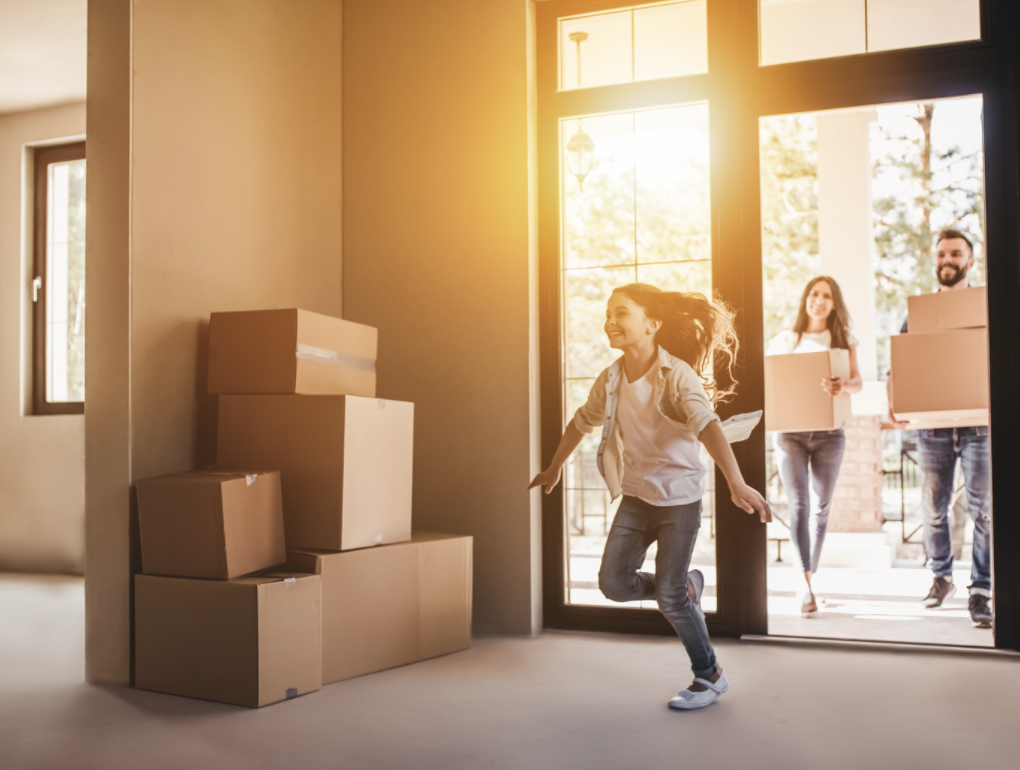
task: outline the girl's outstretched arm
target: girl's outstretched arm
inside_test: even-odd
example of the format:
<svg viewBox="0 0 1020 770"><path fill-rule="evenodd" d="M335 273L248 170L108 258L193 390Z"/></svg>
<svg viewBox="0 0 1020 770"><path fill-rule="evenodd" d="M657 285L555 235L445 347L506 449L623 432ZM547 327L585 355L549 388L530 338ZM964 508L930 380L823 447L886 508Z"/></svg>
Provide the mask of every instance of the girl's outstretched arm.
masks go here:
<svg viewBox="0 0 1020 770"><path fill-rule="evenodd" d="M723 473L729 486L732 500L738 507L750 514L758 513L761 521L766 523L772 521L772 514L767 502L760 493L745 483L729 443L725 436L718 420L711 420L698 437Z"/></svg>
<svg viewBox="0 0 1020 770"><path fill-rule="evenodd" d="M566 427L553 459L548 468L537 475L528 487L529 489L542 485L546 494L550 493L555 487L559 481L563 467L569 457L582 441L584 435L575 425L572 419Z"/></svg>

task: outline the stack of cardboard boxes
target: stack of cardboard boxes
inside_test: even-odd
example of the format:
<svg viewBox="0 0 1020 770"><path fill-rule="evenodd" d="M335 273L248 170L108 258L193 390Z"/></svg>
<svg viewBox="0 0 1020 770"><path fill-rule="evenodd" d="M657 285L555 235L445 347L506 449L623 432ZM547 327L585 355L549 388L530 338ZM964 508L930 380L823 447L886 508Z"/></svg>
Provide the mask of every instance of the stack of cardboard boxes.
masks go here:
<svg viewBox="0 0 1020 770"><path fill-rule="evenodd" d="M893 407L896 418L908 422L911 429L977 426L989 425L989 394L987 325L987 294L984 286L908 297L908 333L891 337L891 358L893 382Z"/></svg>
<svg viewBox="0 0 1020 770"><path fill-rule="evenodd" d="M187 474L144 481L138 485L143 574L136 577L136 686L143 688L258 707L316 689L325 684L470 647L472 538L411 532L413 404L375 398L376 329L299 310L213 313L210 324L209 391L219 395L217 473ZM285 570L251 577L237 576L281 566Z"/></svg>

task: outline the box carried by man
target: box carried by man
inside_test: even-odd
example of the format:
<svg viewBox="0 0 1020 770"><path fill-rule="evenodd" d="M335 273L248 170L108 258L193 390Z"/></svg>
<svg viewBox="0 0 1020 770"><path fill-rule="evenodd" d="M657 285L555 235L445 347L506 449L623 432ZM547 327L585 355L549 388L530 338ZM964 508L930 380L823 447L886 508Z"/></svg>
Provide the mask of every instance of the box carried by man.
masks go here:
<svg viewBox="0 0 1020 770"><path fill-rule="evenodd" d="M908 297L907 333L890 337L893 384L893 406L896 419L909 423L910 429L979 426L989 425L989 396L987 324L987 292L984 286Z"/></svg>
<svg viewBox="0 0 1020 770"><path fill-rule="evenodd" d="M987 327L934 332L911 332L891 337L891 348L895 418L910 423L910 428L927 428L981 426L989 424L989 389L987 343Z"/></svg>

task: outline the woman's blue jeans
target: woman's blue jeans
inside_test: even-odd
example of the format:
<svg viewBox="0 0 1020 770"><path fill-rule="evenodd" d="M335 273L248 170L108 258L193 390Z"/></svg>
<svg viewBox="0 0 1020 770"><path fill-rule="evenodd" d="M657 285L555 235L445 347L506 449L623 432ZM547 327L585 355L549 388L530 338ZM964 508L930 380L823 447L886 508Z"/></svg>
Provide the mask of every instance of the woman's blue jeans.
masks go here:
<svg viewBox="0 0 1020 770"><path fill-rule="evenodd" d="M780 476L789 501L790 530L791 540L803 571L813 573L817 571L827 527L830 506L834 493L845 448L844 430L828 431L776 433L775 438L776 457ZM819 507L815 514L812 539L809 484L814 488Z"/></svg>
<svg viewBox="0 0 1020 770"><path fill-rule="evenodd" d="M599 573L599 586L604 595L612 601L623 602L656 598L660 611L672 625L684 645L689 656L695 677L710 677L717 671L717 662L703 614L688 596L688 570L701 521L702 501L683 505L655 506L634 497L624 496L617 511L607 540ZM650 545L658 541L655 574L639 571Z"/></svg>
<svg viewBox="0 0 1020 770"><path fill-rule="evenodd" d="M990 513L991 509L990 480L989 427L969 427L919 430L917 436L922 474L922 511L925 548L935 577L951 577L953 564L952 539L948 513L950 500L952 495L957 457L961 464L968 512L974 522L971 579L970 589L980 589L987 594L991 589Z"/></svg>

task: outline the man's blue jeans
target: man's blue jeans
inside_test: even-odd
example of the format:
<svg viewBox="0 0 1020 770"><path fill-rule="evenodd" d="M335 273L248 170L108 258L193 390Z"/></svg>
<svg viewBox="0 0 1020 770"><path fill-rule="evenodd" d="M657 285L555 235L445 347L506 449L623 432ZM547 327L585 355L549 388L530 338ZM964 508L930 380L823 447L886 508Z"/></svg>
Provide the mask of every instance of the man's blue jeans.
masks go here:
<svg viewBox="0 0 1020 770"><path fill-rule="evenodd" d="M599 573L599 586L604 595L612 601L623 602L656 598L660 611L672 625L687 650L695 677L710 677L717 671L717 662L703 614L689 598L687 574L701 521L702 501L683 505L655 506L634 497L624 496L617 511L607 540ZM639 571L649 546L658 541L655 575Z"/></svg>
<svg viewBox="0 0 1020 770"><path fill-rule="evenodd" d="M951 577L953 562L952 539L948 513L953 489L956 462L959 457L963 473L967 507L974 524L970 591L987 594L991 591L990 499L990 467L988 427L971 427L918 430L917 437L922 474L922 505L924 540L933 573L937 577Z"/></svg>
<svg viewBox="0 0 1020 770"><path fill-rule="evenodd" d="M843 430L775 433L776 459L779 473L789 501L790 529L791 542L797 552L801 571L813 573L817 571L827 527L827 521L845 449L845 434ZM810 524L810 499L809 484L815 489L819 507L815 515L813 539Z"/></svg>

